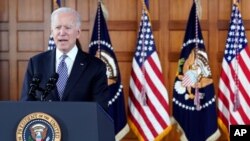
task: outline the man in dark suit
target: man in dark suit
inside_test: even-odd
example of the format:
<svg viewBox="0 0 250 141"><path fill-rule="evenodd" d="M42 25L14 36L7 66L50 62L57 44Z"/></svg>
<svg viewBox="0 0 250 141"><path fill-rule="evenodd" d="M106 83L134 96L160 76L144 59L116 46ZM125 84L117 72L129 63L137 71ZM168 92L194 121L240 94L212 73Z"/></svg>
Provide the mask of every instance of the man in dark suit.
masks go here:
<svg viewBox="0 0 250 141"><path fill-rule="evenodd" d="M35 57L30 58L24 80L21 98L22 101L36 101L40 100L49 101L95 101L99 103L104 109L107 109L108 86L107 82L106 69L106 65L101 60L90 55L82 51L81 48L76 46L76 40L79 39L81 30L81 19L79 13L74 10L74 9L63 7L54 11L51 16L51 31L56 45L56 49L44 52L34 56ZM56 72L60 75L57 82L54 86L48 83ZM39 81L37 85L32 85L34 77L38 77ZM61 72L66 72L62 75ZM64 65L61 65L63 61ZM58 66L64 66L63 68ZM53 89L51 91L51 85ZM39 87L34 88L38 85ZM64 81L66 83L64 86Z"/></svg>

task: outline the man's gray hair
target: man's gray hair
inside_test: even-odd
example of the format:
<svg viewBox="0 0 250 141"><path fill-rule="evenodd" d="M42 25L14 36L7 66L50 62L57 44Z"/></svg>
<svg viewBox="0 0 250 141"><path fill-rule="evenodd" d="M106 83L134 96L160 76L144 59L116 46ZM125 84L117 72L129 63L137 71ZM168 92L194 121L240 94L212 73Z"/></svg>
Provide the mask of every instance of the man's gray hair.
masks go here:
<svg viewBox="0 0 250 141"><path fill-rule="evenodd" d="M79 13L75 10L71 8L67 7L61 7L52 12L51 17L51 26L53 26L53 21L54 23L55 18L58 14L65 13L72 13L76 18L76 22L75 20L76 24L76 25L79 29L81 26L81 17Z"/></svg>

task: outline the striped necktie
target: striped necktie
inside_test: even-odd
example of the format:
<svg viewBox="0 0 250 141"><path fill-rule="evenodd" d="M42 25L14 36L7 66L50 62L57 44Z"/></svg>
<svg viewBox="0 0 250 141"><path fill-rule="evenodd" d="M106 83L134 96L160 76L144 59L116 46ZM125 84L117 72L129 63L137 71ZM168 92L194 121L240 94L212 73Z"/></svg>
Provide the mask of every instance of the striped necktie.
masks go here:
<svg viewBox="0 0 250 141"><path fill-rule="evenodd" d="M68 76L68 70L67 66L65 62L65 59L69 56L65 55L62 55L61 57L62 59L60 63L59 64L57 72L59 75L59 77L57 83L57 87L58 93L60 100L62 99L64 90L67 82Z"/></svg>

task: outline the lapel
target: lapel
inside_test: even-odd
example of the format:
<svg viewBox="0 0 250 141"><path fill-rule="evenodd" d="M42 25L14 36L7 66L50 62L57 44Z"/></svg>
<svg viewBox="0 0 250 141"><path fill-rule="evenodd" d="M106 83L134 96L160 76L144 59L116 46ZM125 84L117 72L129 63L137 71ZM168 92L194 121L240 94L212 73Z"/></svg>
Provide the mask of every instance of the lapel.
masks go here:
<svg viewBox="0 0 250 141"><path fill-rule="evenodd" d="M47 75L45 76L46 80L45 84L46 83L47 83L50 77L51 79L52 75L56 72L55 68L56 64L55 66L56 59L55 57L56 55L56 49L51 50L53 51L49 51L45 64L48 64L47 68L45 65L44 69L45 68L44 72L47 72L43 74ZM55 87L50 93L47 97L47 99L54 100L52 101L57 100L55 101L59 100L57 92L57 88L55 85ZM46 88L46 85L45 86Z"/></svg>
<svg viewBox="0 0 250 141"><path fill-rule="evenodd" d="M55 64L56 60L55 59L56 53L56 49L53 49L50 53L49 51L48 61L47 59L49 66L47 67L51 69L47 69L48 71L46 74L50 75L47 77L50 78L55 72Z"/></svg>
<svg viewBox="0 0 250 141"><path fill-rule="evenodd" d="M64 100L69 94L72 89L73 89L81 75L83 73L87 66L88 60L86 56L83 51L79 49L74 62L71 72L66 85L63 96L62 100Z"/></svg>

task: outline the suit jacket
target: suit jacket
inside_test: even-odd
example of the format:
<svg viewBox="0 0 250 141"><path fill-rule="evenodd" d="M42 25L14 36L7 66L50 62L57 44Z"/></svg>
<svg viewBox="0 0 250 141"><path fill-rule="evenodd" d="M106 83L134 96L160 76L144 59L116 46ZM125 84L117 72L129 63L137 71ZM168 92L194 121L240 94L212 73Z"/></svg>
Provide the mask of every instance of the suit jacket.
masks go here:
<svg viewBox="0 0 250 141"><path fill-rule="evenodd" d="M106 65L99 59L84 52L79 48L70 74L65 88L63 96L61 101L97 101L106 111L108 102L107 103L108 92L108 88L106 72ZM48 81L52 76L55 72L55 63L56 49L52 49L54 50L47 51L39 54L31 58L30 58L24 80L23 85L21 97L21 101L39 101L43 92L37 90L35 94L29 94L30 86L32 79L36 74L41 76L40 88L45 89ZM48 93L45 97L45 101L60 101L58 94L56 84L55 88Z"/></svg>

